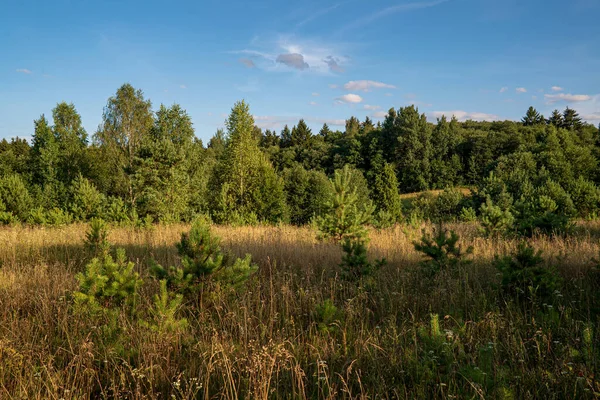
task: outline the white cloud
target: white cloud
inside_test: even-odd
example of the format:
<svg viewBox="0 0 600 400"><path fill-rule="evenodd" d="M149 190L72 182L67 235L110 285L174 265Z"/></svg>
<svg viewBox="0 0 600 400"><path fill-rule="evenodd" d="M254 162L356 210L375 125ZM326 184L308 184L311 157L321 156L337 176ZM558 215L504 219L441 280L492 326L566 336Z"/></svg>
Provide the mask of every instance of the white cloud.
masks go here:
<svg viewBox="0 0 600 400"><path fill-rule="evenodd" d="M504 92L508 91L508 87L502 87L499 91L500 93L504 93Z"/></svg>
<svg viewBox="0 0 600 400"><path fill-rule="evenodd" d="M428 114L428 116L436 119L445 116L448 118L455 116L459 121L473 120L478 121L491 121L500 120L499 116L493 114L489 114L478 112L468 112L460 110L456 110L454 111L435 111Z"/></svg>
<svg viewBox="0 0 600 400"><path fill-rule="evenodd" d="M187 89L187 86L183 84L182 83L179 87L182 89Z"/></svg>
<svg viewBox="0 0 600 400"><path fill-rule="evenodd" d="M558 86L553 86L552 85L551 90L555 92L559 92L565 90L562 87Z"/></svg>
<svg viewBox="0 0 600 400"><path fill-rule="evenodd" d="M313 106L317 106L319 104L317 103L318 102L313 101L309 102L309 105Z"/></svg>
<svg viewBox="0 0 600 400"><path fill-rule="evenodd" d="M312 96L316 97L320 96L320 93L316 92L314 92L313 91Z"/></svg>
<svg viewBox="0 0 600 400"><path fill-rule="evenodd" d="M583 102L591 100L593 96L580 94L578 95L561 93L557 94L549 95L551 94L545 94L544 96L548 104L553 104L559 102Z"/></svg>
<svg viewBox="0 0 600 400"><path fill-rule="evenodd" d="M323 60L329 67L331 71L335 72L340 73L344 72L344 69L339 65L338 61L335 57L331 56L328 56Z"/></svg>
<svg viewBox="0 0 600 400"><path fill-rule="evenodd" d="M377 105L369 105L367 104L362 107L366 110L370 110L372 111L379 110L381 107Z"/></svg>
<svg viewBox="0 0 600 400"><path fill-rule="evenodd" d="M527 89L522 87L518 87L520 88L516 88L516 92L521 93L526 93L527 91Z"/></svg>
<svg viewBox="0 0 600 400"><path fill-rule="evenodd" d="M253 60L246 58L241 58L240 57L239 62L243 64L247 67L249 68L253 68L256 66Z"/></svg>
<svg viewBox="0 0 600 400"><path fill-rule="evenodd" d="M337 101L341 103L359 103L363 101L363 99L360 95L350 93L336 98Z"/></svg>
<svg viewBox="0 0 600 400"><path fill-rule="evenodd" d="M373 119L374 118L385 118L387 116L387 112L383 111L379 111L372 114Z"/></svg>
<svg viewBox="0 0 600 400"><path fill-rule="evenodd" d="M17 72L25 74L32 74L32 71L27 69L16 69L16 73Z"/></svg>
<svg viewBox="0 0 600 400"><path fill-rule="evenodd" d="M297 53L288 53L286 54L279 54L276 59L276 63L280 63L299 70L309 69L309 65L304 59L304 55Z"/></svg>
<svg viewBox="0 0 600 400"><path fill-rule="evenodd" d="M359 91L368 92L372 89L379 89L384 88L393 89L397 88L393 85L381 82L368 80L359 80L357 81L350 81L345 84L344 88L349 91Z"/></svg>

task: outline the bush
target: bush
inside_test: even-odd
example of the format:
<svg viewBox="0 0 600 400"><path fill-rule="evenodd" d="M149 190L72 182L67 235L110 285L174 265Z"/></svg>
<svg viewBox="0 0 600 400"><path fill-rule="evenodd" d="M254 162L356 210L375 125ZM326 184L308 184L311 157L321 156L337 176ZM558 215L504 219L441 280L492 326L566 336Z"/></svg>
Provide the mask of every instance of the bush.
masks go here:
<svg viewBox="0 0 600 400"><path fill-rule="evenodd" d="M141 325L145 326L158 333L159 336L164 337L171 335L177 335L183 332L188 326L188 322L186 318L178 319L176 315L181 306L183 298L182 294L172 294L168 292L166 280L160 280L160 293L154 296L154 307L150 310L151 320L150 322L143 321Z"/></svg>
<svg viewBox="0 0 600 400"><path fill-rule="evenodd" d="M315 321L317 325L318 330L323 333L332 333L337 329L337 325L341 316L339 310L329 298L323 302L319 304L315 307L314 316Z"/></svg>
<svg viewBox="0 0 600 400"><path fill-rule="evenodd" d="M71 224L73 221L73 216L67 211L55 207L49 210L46 214L46 224L54 226L61 226Z"/></svg>
<svg viewBox="0 0 600 400"><path fill-rule="evenodd" d="M347 280L352 281L358 281L363 278L372 277L380 267L386 264L386 260L384 259L377 260L373 263L369 262L367 258L367 248L364 240L354 240L346 239L342 246L344 253L340 266L342 269L342 277Z"/></svg>
<svg viewBox="0 0 600 400"><path fill-rule="evenodd" d="M106 223L102 219L94 218L90 223L89 229L86 235L84 246L90 254L94 256L107 255L110 250L110 245L108 241L108 231Z"/></svg>
<svg viewBox="0 0 600 400"><path fill-rule="evenodd" d="M494 261L494 265L502 274L502 287L505 293L511 295L520 300L529 299L549 300L558 287L559 279L557 275L554 271L543 266L542 251L537 251L532 247L528 246L525 242L521 242L515 254L501 258L497 256Z"/></svg>
<svg viewBox="0 0 600 400"><path fill-rule="evenodd" d="M201 290L203 282L210 279L224 286L236 288L243 283L257 270L257 266L251 263L250 255L243 259L234 259L221 251L220 238L211 234L210 229L210 223L206 217L200 217L195 220L189 233L183 233L177 247L182 266L165 268L157 263L153 264L151 272L160 279L165 279L169 287L182 292L193 292Z"/></svg>
<svg viewBox="0 0 600 400"><path fill-rule="evenodd" d="M481 215L481 222L485 235L489 237L497 237L504 234L513 226L514 220L512 213L508 210L503 210L498 205L494 205L490 197L488 197L485 203L481 205L480 211Z"/></svg>
<svg viewBox="0 0 600 400"><path fill-rule="evenodd" d="M134 263L126 261L125 249L118 249L116 259L113 260L111 255L105 254L100 258L94 258L86 267L84 273L79 273L76 277L79 283L79 290L74 293L75 304L78 309L88 311L95 315L103 310L126 306L133 310L135 306L139 287L142 281L134 270Z"/></svg>
<svg viewBox="0 0 600 400"><path fill-rule="evenodd" d="M12 217L5 215L4 220L12 220L17 219L22 222L26 221L33 206L33 201L26 186L20 175L14 174L0 178L0 200L4 205L5 211L12 214Z"/></svg>
<svg viewBox="0 0 600 400"><path fill-rule="evenodd" d="M420 263L427 274L431 276L435 275L441 271L453 271L459 266L470 262L465 260L465 256L472 254L473 248L469 246L464 253L461 246L457 244L459 240L459 236L453 231L448 232L441 225L434 229L433 236L424 232L420 242L413 242L415 249L423 254L426 259Z"/></svg>
<svg viewBox="0 0 600 400"><path fill-rule="evenodd" d="M79 175L74 181L72 189L72 199L71 209L74 216L77 220L84 221L94 218L99 218L103 217L103 213L104 205L106 200L104 195L98 191L94 185L88 180Z"/></svg>
<svg viewBox="0 0 600 400"><path fill-rule="evenodd" d="M106 206L104 212L107 221L119 223L125 223L130 222L130 215L129 211L122 198L110 196L106 202Z"/></svg>
<svg viewBox="0 0 600 400"><path fill-rule="evenodd" d="M456 189L452 188L453 189L446 189L437 196L433 202L430 212L430 219L437 222L442 222L455 221L459 215L464 198L463 193Z"/></svg>

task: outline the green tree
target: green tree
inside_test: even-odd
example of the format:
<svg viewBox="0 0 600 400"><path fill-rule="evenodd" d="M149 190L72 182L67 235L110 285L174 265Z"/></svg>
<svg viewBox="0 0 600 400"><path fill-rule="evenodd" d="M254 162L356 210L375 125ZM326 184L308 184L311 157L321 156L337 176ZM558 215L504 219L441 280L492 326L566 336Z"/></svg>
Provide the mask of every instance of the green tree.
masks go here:
<svg viewBox="0 0 600 400"><path fill-rule="evenodd" d="M136 156L134 184L139 195L136 203L141 215L151 215L157 220L169 222L181 220L188 210L190 189L189 188L190 153L194 137L194 132L191 120L187 113L179 105L175 104L167 109L163 104L157 112L154 125L142 142Z"/></svg>
<svg viewBox="0 0 600 400"><path fill-rule="evenodd" d="M230 222L234 212L243 220L254 216L261 220L275 222L284 219L286 212L285 197L281 180L276 174L266 156L259 148L258 141L253 135L254 121L247 103L242 101L235 104L226 123L228 132L227 146L222 158L216 167L210 185L215 197L212 203L212 214L218 222Z"/></svg>
<svg viewBox="0 0 600 400"><path fill-rule="evenodd" d="M22 222L26 221L33 206L33 201L25 184L21 176L16 174L12 174L0 178L0 203L4 203L5 211L11 213Z"/></svg>
<svg viewBox="0 0 600 400"><path fill-rule="evenodd" d="M583 126L582 120L578 113L572 109L567 106L563 113L563 120L562 127L570 130L575 129L579 129Z"/></svg>
<svg viewBox="0 0 600 400"><path fill-rule="evenodd" d="M372 196L378 214L383 213L388 213L393 222L397 222L402 216L402 205L398 189L398 184L394 169L391 164L385 163L381 169L375 173L374 183L373 187Z"/></svg>
<svg viewBox="0 0 600 400"><path fill-rule="evenodd" d="M554 110L551 115L551 116L548 120L548 124L554 126L558 128L563 126L563 117L559 110Z"/></svg>
<svg viewBox="0 0 600 400"><path fill-rule="evenodd" d="M397 117L394 123L394 127L397 133L397 137L398 143L396 151L396 156L398 171L398 175L401 189L406 192L416 192L429 189L431 178L431 167L430 163L431 155L431 128L427 122L425 114L419 114L418 110L413 106L408 106L400 109Z"/></svg>
<svg viewBox="0 0 600 400"><path fill-rule="evenodd" d="M524 126L531 126L535 125L544 124L545 122L545 118L532 106L530 106L526 114L522 119L521 122L522 122Z"/></svg>
<svg viewBox="0 0 600 400"><path fill-rule="evenodd" d="M312 138L312 131L308 127L303 119L300 119L298 125L293 127L291 133L291 146L308 146Z"/></svg>
<svg viewBox="0 0 600 400"><path fill-rule="evenodd" d="M133 166L136 154L144 139L148 134L153 125L153 118L150 101L145 99L141 90L137 90L129 84L125 84L117 90L116 95L109 98L103 114L102 122L95 136L95 141L107 155L106 159L110 162L111 184L111 193L126 198L129 205L133 207L136 203L137 195L134 190L133 177Z"/></svg>
<svg viewBox="0 0 600 400"><path fill-rule="evenodd" d="M81 118L73 104L68 104L64 102L58 104L53 110L53 116L54 124L53 129L58 147L59 156L58 169L58 178L65 186L69 186L78 175L86 172L85 150L88 142L86 132L82 125Z"/></svg>

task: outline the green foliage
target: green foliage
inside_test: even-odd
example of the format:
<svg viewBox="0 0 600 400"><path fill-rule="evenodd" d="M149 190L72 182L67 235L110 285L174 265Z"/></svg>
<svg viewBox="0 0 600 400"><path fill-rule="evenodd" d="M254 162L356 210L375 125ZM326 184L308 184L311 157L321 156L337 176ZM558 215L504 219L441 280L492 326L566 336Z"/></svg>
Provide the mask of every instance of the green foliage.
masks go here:
<svg viewBox="0 0 600 400"><path fill-rule="evenodd" d="M460 266L471 262L464 258L473 253L473 249L470 245L463 253L462 246L457 244L459 240L459 236L453 231L449 232L440 225L434 231L432 235L424 232L420 242L413 242L415 249L423 254L426 259L420 263L427 274L432 276L442 271L454 271Z"/></svg>
<svg viewBox="0 0 600 400"><path fill-rule="evenodd" d="M89 253L96 257L103 255L108 255L110 250L110 244L108 241L108 236L109 232L106 223L101 219L97 218L93 218L90 222L88 230L85 237L84 246Z"/></svg>
<svg viewBox="0 0 600 400"><path fill-rule="evenodd" d="M165 268L155 262L152 268L152 272L157 278L166 280L168 286L185 293L201 290L203 283L210 279L225 287L239 288L257 269L257 265L252 264L250 255L243 259L234 258L222 252L220 245L220 238L212 234L210 230L210 224L206 217L200 217L195 220L189 233L183 233L177 247L182 266Z"/></svg>
<svg viewBox="0 0 600 400"><path fill-rule="evenodd" d="M326 205L327 200L331 194L331 185L328 179L323 173L316 171L308 171L300 166L295 166L294 168L284 171L284 187L287 197L287 202L289 213L290 223L297 225L303 225L309 223L313 217L321 215Z"/></svg>
<svg viewBox="0 0 600 400"><path fill-rule="evenodd" d="M481 205L480 211L481 217L481 222L485 235L489 237L498 237L508 232L514 224L514 218L512 214L509 210L504 210L493 203L490 197L488 197L485 203Z"/></svg>
<svg viewBox="0 0 600 400"><path fill-rule="evenodd" d="M473 222L477 220L477 214L474 208L472 207L465 207L463 208L462 208L460 213L459 216L459 220L463 222Z"/></svg>
<svg viewBox="0 0 600 400"><path fill-rule="evenodd" d="M133 310L135 306L139 288L142 283L138 273L134 271L134 263L126 261L125 249L117 249L115 260L110 254L104 254L99 258L95 258L85 267L85 272L76 275L80 287L73 293L76 307L80 310L84 310L94 315L105 309L124 307Z"/></svg>
<svg viewBox="0 0 600 400"><path fill-rule="evenodd" d="M12 214L17 219L23 222L27 220L33 205L33 201L25 184L21 176L16 174L12 174L1 178L0 179L0 200L4 205L5 211Z"/></svg>
<svg viewBox="0 0 600 400"><path fill-rule="evenodd" d="M536 252L533 247L528 246L526 242L520 242L515 254L508 256L500 257L496 256L494 263L495 267L502 273L502 287L504 292L514 297L519 300L529 299L550 300L555 291L558 287L559 281L559 277L552 269L544 267L540 249Z"/></svg>
<svg viewBox="0 0 600 400"><path fill-rule="evenodd" d="M104 215L104 210L106 199L104 195L98 191L92 183L81 175L76 177L72 187L72 195L71 210L75 218L80 221L87 221L94 218L102 218Z"/></svg>
<svg viewBox="0 0 600 400"><path fill-rule="evenodd" d="M313 315L319 332L324 333L332 333L337 330L341 314L340 310L336 307L331 299L327 299L321 303L316 306Z"/></svg>
<svg viewBox="0 0 600 400"><path fill-rule="evenodd" d="M367 255L367 248L365 240L351 239L348 238L343 242L342 247L344 254L340 266L342 270L342 277L347 280L355 282L365 278L373 277L376 272L386 263L386 259L375 260L373 263L368 260Z"/></svg>
<svg viewBox="0 0 600 400"><path fill-rule="evenodd" d="M372 205L359 204L356 187L351 185L351 169L346 165L341 171L336 171L334 180L332 181L334 194L327 204L326 213L322 216L317 217L316 221L319 231L319 237L323 239L331 239L338 242L348 239L354 240L365 237L366 231L364 225L370 222L373 209Z"/></svg>
<svg viewBox="0 0 600 400"><path fill-rule="evenodd" d="M183 299L183 295L170 293L167 288L167 280L160 280L160 290L158 294L154 295L154 307L150 310L151 322L142 321L142 325L146 326L157 333L163 338L173 335L178 335L182 333L188 328L189 324L186 318L177 318L177 314L181 307Z"/></svg>
<svg viewBox="0 0 600 400"><path fill-rule="evenodd" d="M398 183L394 169L390 164L385 163L382 169L375 171L375 175L372 196L378 215L382 213L386 213L392 218L393 223L399 220L402 216L402 205L398 190Z"/></svg>

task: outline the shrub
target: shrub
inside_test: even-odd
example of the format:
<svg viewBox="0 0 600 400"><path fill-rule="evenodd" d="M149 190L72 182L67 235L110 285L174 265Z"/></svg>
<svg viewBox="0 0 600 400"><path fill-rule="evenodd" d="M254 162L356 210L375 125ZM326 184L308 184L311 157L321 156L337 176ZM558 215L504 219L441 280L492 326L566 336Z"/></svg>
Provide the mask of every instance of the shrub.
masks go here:
<svg viewBox="0 0 600 400"><path fill-rule="evenodd" d="M86 235L84 246L92 256L107 255L110 250L110 245L107 239L108 237L108 231L106 223L101 219L95 218L90 221L89 229Z"/></svg>
<svg viewBox="0 0 600 400"><path fill-rule="evenodd" d="M160 292L154 296L154 307L150 310L151 322L142 321L142 325L147 327L156 332L162 337L170 335L176 335L182 333L188 326L188 321L184 318L179 319L176 315L180 308L183 298L182 294L172 294L168 292L166 280L160 280Z"/></svg>
<svg viewBox="0 0 600 400"><path fill-rule="evenodd" d="M243 283L257 270L257 266L252 263L249 254L243 259L236 258L235 260L221 251L220 238L211 234L209 220L204 217L200 217L195 220L189 233L183 233L180 241L177 245L178 252L181 259L181 266L165 268L157 263L153 264L151 272L157 277L167 281L168 286L184 292L193 292L201 289L201 284L209 278L224 286L236 288Z"/></svg>
<svg viewBox="0 0 600 400"><path fill-rule="evenodd" d="M447 189L442 192L436 197L431 206L430 217L433 221L455 221L461 210L461 206L464 199L463 193L456 189L452 188L453 189Z"/></svg>
<svg viewBox="0 0 600 400"><path fill-rule="evenodd" d="M458 245L459 237L454 231L447 232L440 224L431 235L424 232L420 242L413 242L415 249L423 254L426 259L420 263L427 274L432 276L442 271L451 271L456 269L460 265L464 265L470 261L465 260L465 256L472 254L473 248L469 246L465 252L462 251L462 246Z"/></svg>
<svg viewBox="0 0 600 400"><path fill-rule="evenodd" d="M73 216L67 211L55 207L49 210L46 214L46 222L48 225L57 226L67 225L73 222Z"/></svg>
<svg viewBox="0 0 600 400"><path fill-rule="evenodd" d="M0 178L0 201L4 204L6 212L11 213L13 217L5 216L5 219L10 220L14 218L25 223L33 206L33 200L23 180L20 175L14 174Z"/></svg>
<svg viewBox="0 0 600 400"><path fill-rule="evenodd" d="M106 199L104 195L98 191L94 185L88 180L79 175L74 181L72 189L72 200L71 209L74 216L77 220L86 221L92 218L96 218L103 217L103 210Z"/></svg>
<svg viewBox="0 0 600 400"><path fill-rule="evenodd" d="M459 216L459 220L463 222L473 222L477 220L477 215L475 209L472 207L465 207L463 208L462 208L460 213Z"/></svg>
<svg viewBox="0 0 600 400"><path fill-rule="evenodd" d="M505 293L509 294L520 300L537 298L543 300L549 299L558 286L559 279L556 273L552 270L544 267L541 250L536 252L534 248L529 246L525 242L521 242L515 254L507 256L501 258L497 256L494 261L494 265L502 274L502 287Z"/></svg>
<svg viewBox="0 0 600 400"><path fill-rule="evenodd" d="M498 205L494 205L490 197L488 197L485 203L481 205L480 211L481 213L481 222L485 235L489 237L497 237L504 234L512 227L514 220L512 213L508 210L503 210Z"/></svg>
<svg viewBox="0 0 600 400"><path fill-rule="evenodd" d="M106 202L106 206L104 212L107 221L119 223L125 223L130 222L130 215L127 207L124 202L122 198L110 196Z"/></svg>
<svg viewBox="0 0 600 400"><path fill-rule="evenodd" d="M36 207L31 210L27 219L28 224L41 225L45 225L47 221L46 220L46 214L43 207Z"/></svg>
<svg viewBox="0 0 600 400"><path fill-rule="evenodd" d="M367 249L365 240L354 240L346 239L342 245L344 253L340 266L342 269L342 277L347 280L352 281L357 281L363 278L373 276L378 269L386 263L385 259L376 260L374 263L369 262L367 258Z"/></svg>
<svg viewBox="0 0 600 400"><path fill-rule="evenodd" d="M337 325L339 321L340 315L340 311L329 298L323 302L319 304L315 307L314 316L315 322L316 320L318 330L323 333L332 333L337 329Z"/></svg>
<svg viewBox="0 0 600 400"><path fill-rule="evenodd" d="M95 315L105 309L127 306L133 311L136 301L139 287L142 281L134 270L134 262L127 262L124 249L118 249L114 261L111 255L105 254L100 258L94 258L86 267L84 273L79 273L76 277L79 283L79 289L74 294L75 304L78 309L88 311Z"/></svg>

